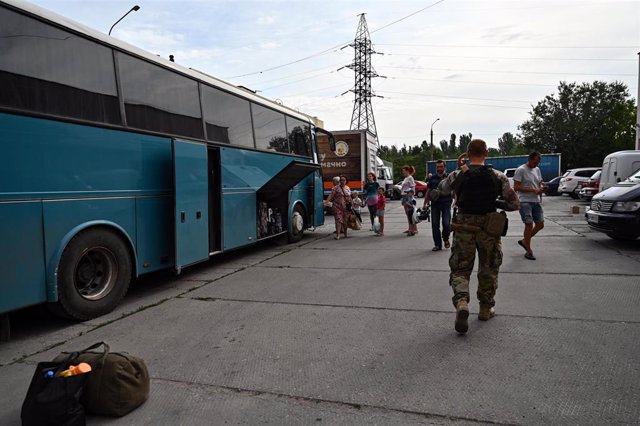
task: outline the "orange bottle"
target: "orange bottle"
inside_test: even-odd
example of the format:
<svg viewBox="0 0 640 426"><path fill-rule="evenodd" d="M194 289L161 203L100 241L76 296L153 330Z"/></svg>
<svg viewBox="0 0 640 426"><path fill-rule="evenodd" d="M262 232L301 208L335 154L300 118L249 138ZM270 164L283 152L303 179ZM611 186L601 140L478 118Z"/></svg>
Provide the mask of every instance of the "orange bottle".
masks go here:
<svg viewBox="0 0 640 426"><path fill-rule="evenodd" d="M92 370L90 365L86 363L81 363L76 366L72 365L68 369L63 371L59 373L58 377L68 377L70 376L82 374L90 372Z"/></svg>

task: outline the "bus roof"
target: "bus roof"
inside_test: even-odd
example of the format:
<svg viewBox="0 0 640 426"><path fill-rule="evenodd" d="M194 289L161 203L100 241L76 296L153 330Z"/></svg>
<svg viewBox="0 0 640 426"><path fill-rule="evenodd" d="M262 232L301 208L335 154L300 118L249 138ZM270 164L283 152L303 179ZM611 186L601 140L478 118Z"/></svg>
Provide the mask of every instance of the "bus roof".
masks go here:
<svg viewBox="0 0 640 426"><path fill-rule="evenodd" d="M247 99L264 105L307 122L313 122L315 118L256 94L248 89L239 87L198 70L185 67L110 36L51 11L28 2L20 0L0 0L0 4L5 4L33 15L52 23L83 35L100 43L134 55L161 66L224 90Z"/></svg>

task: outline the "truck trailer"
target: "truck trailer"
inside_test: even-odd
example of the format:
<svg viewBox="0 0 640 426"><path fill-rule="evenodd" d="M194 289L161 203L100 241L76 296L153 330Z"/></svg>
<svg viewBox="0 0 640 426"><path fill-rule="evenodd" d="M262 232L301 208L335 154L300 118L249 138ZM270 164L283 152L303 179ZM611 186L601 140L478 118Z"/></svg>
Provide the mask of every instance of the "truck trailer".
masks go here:
<svg viewBox="0 0 640 426"><path fill-rule="evenodd" d="M541 154L541 160L539 166L544 181L548 181L556 177L561 175L561 154L557 153L551 154ZM513 169L528 162L528 155L518 155L516 156L494 157L486 157L485 164L490 165L497 170L503 172L507 169ZM445 159L446 171L454 171L457 167L457 159ZM435 169L436 161L427 161L427 173L436 173Z"/></svg>
<svg viewBox="0 0 640 426"><path fill-rule="evenodd" d="M332 177L343 175L348 179L348 185L351 190L361 192L368 172L372 171L376 176L380 185L389 194L392 190L392 169L388 166L377 156L378 142L376 136L366 130L340 130L331 132L335 138L335 151L330 149L326 135L317 135L318 150L322 169L322 175L325 198L329 195L333 186Z"/></svg>

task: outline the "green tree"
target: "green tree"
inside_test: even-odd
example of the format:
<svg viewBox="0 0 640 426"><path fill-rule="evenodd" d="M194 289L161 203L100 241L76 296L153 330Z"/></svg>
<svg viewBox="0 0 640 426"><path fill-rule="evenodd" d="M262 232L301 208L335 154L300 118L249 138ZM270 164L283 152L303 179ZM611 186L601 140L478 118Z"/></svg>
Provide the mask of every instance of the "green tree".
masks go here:
<svg viewBox="0 0 640 426"><path fill-rule="evenodd" d="M457 155L456 138L457 138L456 134L452 133L450 136L450 138L448 146L449 150L445 154L449 157L457 157Z"/></svg>
<svg viewBox="0 0 640 426"><path fill-rule="evenodd" d="M467 148L468 145L473 138L471 131L468 135L464 134L460 136L458 149L459 153L461 153L466 152Z"/></svg>
<svg viewBox="0 0 640 426"><path fill-rule="evenodd" d="M542 152L557 152L562 154L563 169L585 166L600 165L607 154L620 150L633 148L634 143L636 108L625 84L621 82L611 83L596 81L583 84L560 82L557 94L547 96L534 107L530 114L530 118L519 126L524 146L530 150L536 149Z"/></svg>
<svg viewBox="0 0 640 426"><path fill-rule="evenodd" d="M504 156L517 155L526 153L526 149L518 137L509 132L505 132L498 140L499 154Z"/></svg>
<svg viewBox="0 0 640 426"><path fill-rule="evenodd" d="M449 149L449 145L447 140L444 139L439 142L442 152L446 154L447 153Z"/></svg>

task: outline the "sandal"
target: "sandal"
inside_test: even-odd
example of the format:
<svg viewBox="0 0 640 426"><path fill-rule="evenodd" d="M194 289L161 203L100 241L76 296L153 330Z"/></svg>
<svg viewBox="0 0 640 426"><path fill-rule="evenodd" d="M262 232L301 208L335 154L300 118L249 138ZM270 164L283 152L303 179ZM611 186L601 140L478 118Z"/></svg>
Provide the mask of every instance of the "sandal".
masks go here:
<svg viewBox="0 0 640 426"><path fill-rule="evenodd" d="M523 240L520 240L516 242L524 249L528 252L528 250L524 244Z"/></svg>
<svg viewBox="0 0 640 426"><path fill-rule="evenodd" d="M335 236L334 239L336 240L340 240L340 236Z"/></svg>
<svg viewBox="0 0 640 426"><path fill-rule="evenodd" d="M525 254L524 257L529 260L536 260L536 257L531 253L529 252Z"/></svg>

